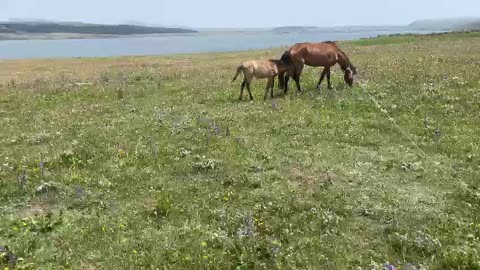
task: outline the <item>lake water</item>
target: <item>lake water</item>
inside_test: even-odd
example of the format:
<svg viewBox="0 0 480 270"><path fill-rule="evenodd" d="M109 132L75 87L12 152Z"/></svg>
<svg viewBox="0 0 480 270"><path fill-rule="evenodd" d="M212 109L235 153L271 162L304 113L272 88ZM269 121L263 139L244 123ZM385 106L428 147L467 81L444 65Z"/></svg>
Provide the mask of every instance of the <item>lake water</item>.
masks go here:
<svg viewBox="0 0 480 270"><path fill-rule="evenodd" d="M263 49L291 45L297 42L316 42L330 40L348 40L371 37L384 34L407 32L396 29L377 31L327 31L292 33L278 33L271 31L212 32L206 32L191 34L171 34L143 37L131 37L100 39L76 39L54 40L14 40L0 41L0 59L56 58L89 57L127 56L148 55L155 55L185 53L220 52L237 51L256 49Z"/></svg>

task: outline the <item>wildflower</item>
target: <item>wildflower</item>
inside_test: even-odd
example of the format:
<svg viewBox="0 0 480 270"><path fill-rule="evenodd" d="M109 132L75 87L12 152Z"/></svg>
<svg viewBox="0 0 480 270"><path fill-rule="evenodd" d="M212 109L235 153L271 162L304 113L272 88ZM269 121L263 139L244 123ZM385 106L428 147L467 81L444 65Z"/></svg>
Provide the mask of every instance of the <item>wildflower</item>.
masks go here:
<svg viewBox="0 0 480 270"><path fill-rule="evenodd" d="M428 117L424 119L424 127L427 128L429 127L429 118Z"/></svg>
<svg viewBox="0 0 480 270"><path fill-rule="evenodd" d="M84 191L82 188L77 186L76 189L76 194L78 199L84 198L83 197L85 192Z"/></svg>
<svg viewBox="0 0 480 270"><path fill-rule="evenodd" d="M237 230L237 234L240 238L245 237L250 237L255 235L255 221L253 217L254 216L248 215L244 218L244 223L242 227Z"/></svg>
<svg viewBox="0 0 480 270"><path fill-rule="evenodd" d="M25 189L27 182L27 177L28 179L27 173L25 168L24 167L22 174L18 176L17 181L20 187L24 189Z"/></svg>
<svg viewBox="0 0 480 270"><path fill-rule="evenodd" d="M208 244L204 241L202 241L201 244L202 247L206 247L207 245Z"/></svg>
<svg viewBox="0 0 480 270"><path fill-rule="evenodd" d="M214 134L216 135L220 135L221 134L221 130L215 123L214 126Z"/></svg>
<svg viewBox="0 0 480 270"><path fill-rule="evenodd" d="M280 248L276 246L271 248L272 253L278 253L280 250Z"/></svg>
<svg viewBox="0 0 480 270"><path fill-rule="evenodd" d="M385 270L396 270L395 266L389 263L386 263L385 266Z"/></svg>
<svg viewBox="0 0 480 270"><path fill-rule="evenodd" d="M191 154L191 151L186 149L182 149L181 152L181 156L183 157L187 156Z"/></svg>
<svg viewBox="0 0 480 270"><path fill-rule="evenodd" d="M275 110L279 108L279 105L275 99L273 99L271 103L272 109Z"/></svg>

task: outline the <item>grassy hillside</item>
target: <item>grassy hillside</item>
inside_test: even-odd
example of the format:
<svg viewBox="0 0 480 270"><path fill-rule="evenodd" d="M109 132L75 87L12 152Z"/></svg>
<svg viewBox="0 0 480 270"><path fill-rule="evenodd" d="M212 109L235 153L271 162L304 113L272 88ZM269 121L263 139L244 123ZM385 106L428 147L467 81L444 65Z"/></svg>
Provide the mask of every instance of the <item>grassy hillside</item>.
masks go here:
<svg viewBox="0 0 480 270"><path fill-rule="evenodd" d="M463 34L447 39L433 37L365 44L347 43L340 44L359 68L359 83L352 88L344 88L339 70L335 69L333 91L315 90L320 70L308 67L303 77L304 94L282 96L278 90L274 100L262 101L264 81L254 83L255 102L238 102L239 82L231 83L235 66L246 59L279 57L284 49L236 53L93 59L0 61L0 227L0 244L22 259L18 265L27 269L382 269L387 262L399 269L480 269L480 109L480 38Z"/></svg>
<svg viewBox="0 0 480 270"><path fill-rule="evenodd" d="M452 46L455 47L457 42L461 42L465 39L472 39L480 37L480 31L476 30L470 31L448 32L444 32L425 34L414 34L410 33L404 34L398 34L380 35L376 37L372 38L365 38L352 41L348 44L363 46L361 45L391 45L396 44L411 43L438 42L451 42Z"/></svg>
<svg viewBox="0 0 480 270"><path fill-rule="evenodd" d="M447 31L462 30L480 29L476 27L480 22L480 18L470 17L463 18L458 18L436 19L418 20L410 24L409 27L413 29L437 30L443 30Z"/></svg>

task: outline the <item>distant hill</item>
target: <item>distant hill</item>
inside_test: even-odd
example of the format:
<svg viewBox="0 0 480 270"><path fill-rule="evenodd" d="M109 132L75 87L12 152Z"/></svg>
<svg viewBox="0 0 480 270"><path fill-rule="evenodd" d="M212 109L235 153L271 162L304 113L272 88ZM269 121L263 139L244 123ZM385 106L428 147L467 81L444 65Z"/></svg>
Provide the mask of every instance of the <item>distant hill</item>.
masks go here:
<svg viewBox="0 0 480 270"><path fill-rule="evenodd" d="M480 24L480 18L468 17L462 18L456 18L438 19L418 20L410 24L409 28L417 30L443 30L447 31L458 30L463 30L480 29L478 27Z"/></svg>
<svg viewBox="0 0 480 270"><path fill-rule="evenodd" d="M0 33L15 33L16 31L0 25Z"/></svg>
<svg viewBox="0 0 480 270"><path fill-rule="evenodd" d="M462 27L462 30L480 30L480 19L474 22L472 22Z"/></svg>
<svg viewBox="0 0 480 270"><path fill-rule="evenodd" d="M394 30L403 31L408 27L402 26L381 26L383 25L378 26L372 25L374 26L364 26L358 25L360 26L335 26L327 27L305 26L288 26L273 28L272 31L280 33L301 32L329 32L346 33L370 31L390 31Z"/></svg>
<svg viewBox="0 0 480 270"><path fill-rule="evenodd" d="M317 31L321 28L313 26L285 26L283 27L277 27L272 29L273 31L278 32L302 32L313 31Z"/></svg>
<svg viewBox="0 0 480 270"><path fill-rule="evenodd" d="M83 34L123 35L148 34L179 33L193 33L198 31L189 29L179 28L157 27L141 26L124 24L120 25L87 24L74 22L6 22L0 22L0 33L36 34L68 33Z"/></svg>

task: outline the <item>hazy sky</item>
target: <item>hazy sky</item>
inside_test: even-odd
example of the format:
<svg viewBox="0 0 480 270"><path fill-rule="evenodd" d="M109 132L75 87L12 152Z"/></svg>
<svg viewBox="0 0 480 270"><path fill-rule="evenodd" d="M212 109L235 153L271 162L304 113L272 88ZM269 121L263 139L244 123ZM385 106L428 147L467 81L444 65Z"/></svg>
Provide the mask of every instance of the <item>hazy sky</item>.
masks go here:
<svg viewBox="0 0 480 270"><path fill-rule="evenodd" d="M334 0L329 4L323 0L242 0L238 1L224 0L0 0L0 20L6 20L10 18L26 18L99 23L122 23L135 21L153 24L176 25L195 27L266 27L288 25L306 25L317 26L407 24L414 20L422 18L436 18L464 16L480 16L480 0Z"/></svg>

